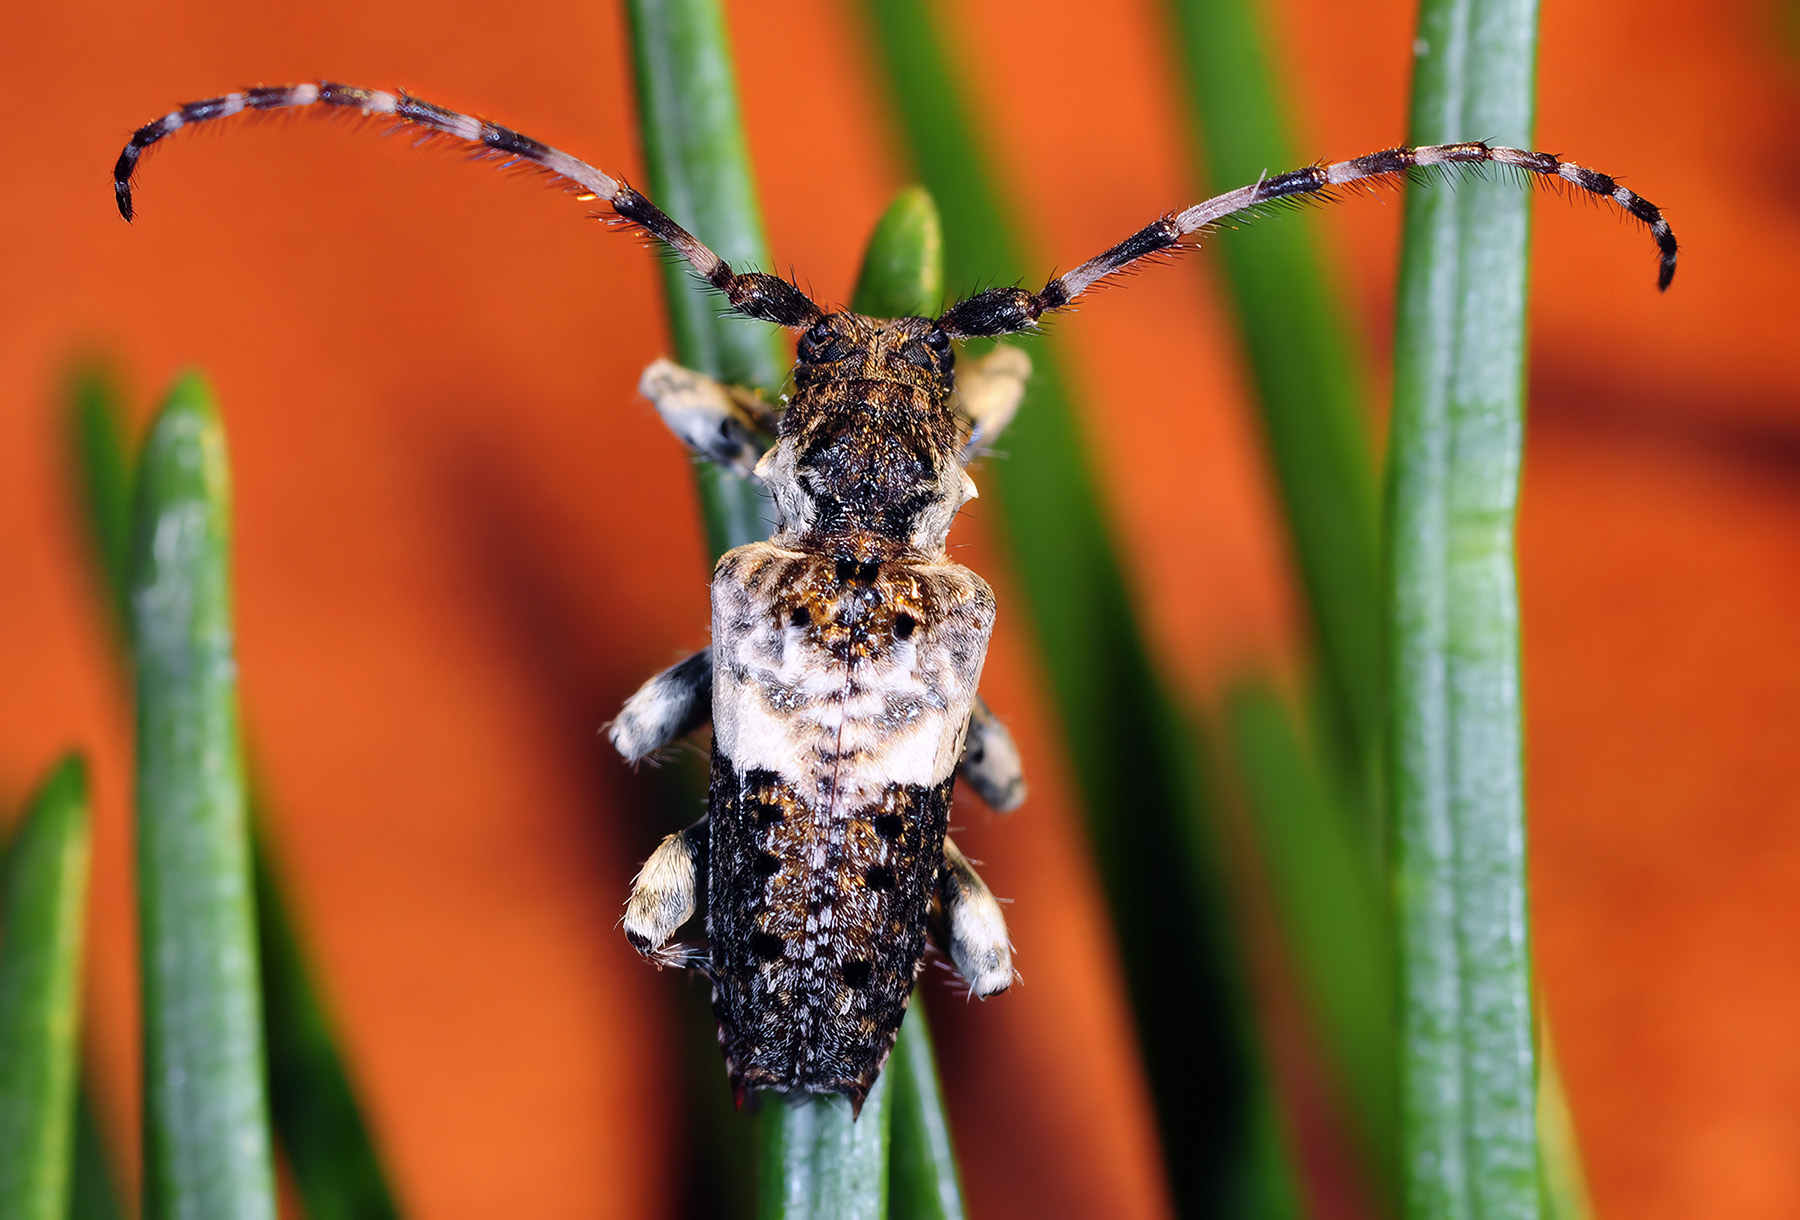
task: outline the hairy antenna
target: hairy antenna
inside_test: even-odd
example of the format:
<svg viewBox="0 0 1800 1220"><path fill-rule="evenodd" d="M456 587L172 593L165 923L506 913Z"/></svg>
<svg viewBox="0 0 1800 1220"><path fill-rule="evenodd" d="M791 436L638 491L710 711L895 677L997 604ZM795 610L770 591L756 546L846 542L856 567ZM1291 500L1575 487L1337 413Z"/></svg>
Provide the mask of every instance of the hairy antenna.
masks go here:
<svg viewBox="0 0 1800 1220"><path fill-rule="evenodd" d="M1675 270L1678 243L1659 208L1606 175L1544 153L1474 143L1392 149L1333 164L1319 164L1271 177L1202 202L1178 214L1164 216L1097 257L1052 280L1037 294L1018 288L994 288L959 302L938 319L939 326L952 337L1004 335L1032 329L1043 314L1065 308L1078 296L1146 257L1183 250L1182 238L1214 228L1227 219L1285 201L1330 200L1336 197L1335 188L1375 185L1406 180L1428 182L1428 171L1468 172L1492 164L1574 186L1611 200L1632 218L1648 227L1660 251L1658 288L1667 290Z"/></svg>
<svg viewBox="0 0 1800 1220"><path fill-rule="evenodd" d="M294 109L319 105L382 116L464 144L478 156L538 170L567 185L580 199L604 202L619 217L637 226L688 262L703 280L722 293L736 313L792 328L808 327L822 314L817 305L787 279L755 272L736 273L725 261L629 185L576 158L515 131L473 116L444 109L406 94L365 89L329 82L254 88L186 104L137 130L121 153L114 170L115 192L120 214L129 222L134 213L132 188L139 161L147 149L183 128L244 113Z"/></svg>

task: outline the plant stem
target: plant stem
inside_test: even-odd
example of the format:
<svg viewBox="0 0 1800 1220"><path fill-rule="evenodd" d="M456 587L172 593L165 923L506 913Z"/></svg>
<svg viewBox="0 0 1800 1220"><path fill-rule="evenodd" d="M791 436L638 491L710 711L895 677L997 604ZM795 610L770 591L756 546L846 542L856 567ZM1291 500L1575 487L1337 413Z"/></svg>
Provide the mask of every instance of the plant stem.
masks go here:
<svg viewBox="0 0 1800 1220"><path fill-rule="evenodd" d="M1406 1214L1421 1217L1535 1217L1538 1213L1535 1081L1526 925L1524 793L1514 522L1522 446L1528 199L1513 183L1496 181L1409 192L1401 277L1390 463L1392 806L1400 947L1402 1066L1402 1169ZM1420 144L1479 138L1529 147L1535 65L1535 0L1427 0L1421 9L1411 139Z"/></svg>
<svg viewBox="0 0 1800 1220"><path fill-rule="evenodd" d="M274 1220L274 1207L252 891L237 708L229 562L230 508L224 438L209 394L197 375L177 383L151 432L142 458L134 519L130 589L137 663L137 841L144 1028L144 1213L152 1219Z"/></svg>
<svg viewBox="0 0 1800 1220"><path fill-rule="evenodd" d="M89 861L90 823L85 765L72 755L60 761L28 806L25 818L7 853L0 893L0 1214L17 1220L63 1220L69 1209L76 1115L80 979Z"/></svg>
<svg viewBox="0 0 1800 1220"><path fill-rule="evenodd" d="M849 1102L840 1096L806 1094L764 1094L762 1169L758 1192L759 1220L882 1220L887 1216L891 1081L884 1072L865 1099L860 1119L852 1120Z"/></svg>

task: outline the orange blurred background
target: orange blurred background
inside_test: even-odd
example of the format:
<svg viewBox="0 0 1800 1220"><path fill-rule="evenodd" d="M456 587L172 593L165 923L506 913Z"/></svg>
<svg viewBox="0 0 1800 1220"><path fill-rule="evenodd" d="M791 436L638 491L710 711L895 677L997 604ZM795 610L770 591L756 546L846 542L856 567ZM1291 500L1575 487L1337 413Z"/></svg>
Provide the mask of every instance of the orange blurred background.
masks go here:
<svg viewBox="0 0 1800 1220"><path fill-rule="evenodd" d="M420 1217L668 1216L694 1197L683 1153L677 1042L704 990L642 966L614 927L635 863L688 813L654 810L652 779L620 766L595 731L643 677L705 641L705 560L684 456L633 391L639 369L667 347L651 258L555 192L343 123L275 120L180 136L147 161L135 226L116 217L107 174L130 130L178 102L254 83L332 77L475 110L641 181L623 15L614 4L392 8L336 0L272 7L190 3L13 5L0 46L0 97L16 149L0 209L0 805L10 808L61 747L91 752L99 801L86 1042L110 1140L134 1163L137 1047L128 867L129 721L67 476L58 400L73 359L100 352L120 368L140 419L180 367L205 368L224 406L235 478L243 701L276 820L270 835L404 1203ZM1675 288L1658 298L1650 242L1609 214L1547 198L1536 209L1531 424L1522 524L1535 947L1598 1212L1604 1217L1800 1216L1800 470L1800 64L1771 3L1554 0L1544 6L1538 145L1619 175L1666 209L1684 246ZM1032 644L1005 610L1013 582L977 502L964 516L962 557L994 582L1004 610L984 689L1026 749L1034 797L1005 822L964 801L959 835L1009 909L1025 985L978 1007L928 984L974 1214L1155 1217L1168 1210L1115 963ZM1204 702L1245 667L1299 664L1300 611L1215 268L1203 254L1131 280L1058 328L1111 513L1154 640L1182 690ZM1158 5L1002 2L940 7L1030 245L1044 270L1075 263L1199 192ZM906 171L854 8L807 0L732 5L741 89L774 252L824 299L846 299L865 237ZM1411 7L1280 0L1267 13L1305 155L1355 156L1404 136ZM1382 388L1401 209L1361 202L1319 216L1322 245ZM1325 1164L1319 1214L1363 1214Z"/></svg>

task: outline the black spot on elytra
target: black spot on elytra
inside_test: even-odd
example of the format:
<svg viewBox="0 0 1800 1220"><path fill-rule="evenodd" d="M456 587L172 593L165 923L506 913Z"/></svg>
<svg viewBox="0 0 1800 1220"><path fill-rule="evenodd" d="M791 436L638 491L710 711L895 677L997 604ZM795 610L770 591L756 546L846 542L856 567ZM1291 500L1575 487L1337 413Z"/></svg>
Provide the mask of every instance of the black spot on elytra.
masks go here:
<svg viewBox="0 0 1800 1220"><path fill-rule="evenodd" d="M893 630L897 639L904 640L910 637L916 626L916 620L908 613L902 612L895 617Z"/></svg>
<svg viewBox="0 0 1800 1220"><path fill-rule="evenodd" d="M896 881L893 869L886 865L873 865L866 870L864 875L866 883L871 889L889 891L895 889Z"/></svg>
<svg viewBox="0 0 1800 1220"><path fill-rule="evenodd" d="M878 834L889 840L897 840L901 835L904 828L903 819L897 814L889 812L877 815L874 819L874 827Z"/></svg>
<svg viewBox="0 0 1800 1220"><path fill-rule="evenodd" d="M810 613L805 607L801 606L794 609L789 616L789 622L791 626L803 628L811 625L812 621Z"/></svg>
<svg viewBox="0 0 1800 1220"><path fill-rule="evenodd" d="M870 961L862 959L854 959L843 963L841 971L844 982L851 987L859 989L867 986L872 976L872 965Z"/></svg>
<svg viewBox="0 0 1800 1220"><path fill-rule="evenodd" d="M754 871L760 876L769 876L779 871L781 867L781 860L771 852L764 851L758 853L753 863Z"/></svg>
<svg viewBox="0 0 1800 1220"><path fill-rule="evenodd" d="M771 802L759 802L755 808L755 819L760 826L768 826L785 821L785 815L781 806Z"/></svg>
<svg viewBox="0 0 1800 1220"><path fill-rule="evenodd" d="M785 944L783 938L759 930L749 936L749 948L759 958L770 961L777 960L784 956Z"/></svg>

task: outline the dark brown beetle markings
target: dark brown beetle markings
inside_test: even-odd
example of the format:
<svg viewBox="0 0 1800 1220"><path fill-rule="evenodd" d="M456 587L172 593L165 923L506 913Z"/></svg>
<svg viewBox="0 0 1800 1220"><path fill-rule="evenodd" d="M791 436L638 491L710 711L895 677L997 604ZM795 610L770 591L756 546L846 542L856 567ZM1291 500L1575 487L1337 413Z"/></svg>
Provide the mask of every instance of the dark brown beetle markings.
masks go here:
<svg viewBox="0 0 1800 1220"><path fill-rule="evenodd" d="M844 1092L859 1105L893 1042L923 955L928 917L939 894L949 803L994 611L991 594L977 576L947 561L923 562L873 536L842 535L841 559L813 547L784 546L787 529L773 542L740 548L723 558L714 576L713 772L709 834L708 931L716 1013L733 1086ZM969 981L987 995L1010 983L1010 954L997 906L984 890L958 903L984 909L963 924L989 933L964 956L990 962ZM899 556L886 562L859 557L884 551Z"/></svg>
<svg viewBox="0 0 1800 1220"><path fill-rule="evenodd" d="M658 360L640 384L676 435L702 456L766 483L781 519L774 538L726 554L713 575L713 645L651 679L609 728L612 743L633 762L712 720L715 738L709 818L659 845L635 880L623 924L632 945L659 964L701 969L711 976L728 1071L740 1098L747 1088L845 1093L859 1108L893 1043L924 950L927 926L976 996L1003 991L1014 976L1000 906L944 832L956 774L1001 812L1025 796L1016 747L976 693L995 608L981 578L947 560L944 541L958 508L975 492L963 466L1002 430L1018 405L1030 362L1004 346L956 371L952 340L1023 332L1141 259L1188 248L1217 225L1285 200L1330 199L1344 190L1498 167L1602 196L1649 229L1659 248L1659 287L1668 287L1678 246L1659 209L1611 177L1547 154L1473 143L1394 149L1275 175L1161 218L1041 288L991 288L955 304L937 318L875 319L825 311L786 279L733 268L631 187L576 158L506 128L405 95L323 82L252 89L184 105L137 130L114 170L118 209L132 219L132 181L144 151L181 128L253 111L348 108L465 145L478 155L542 172L671 248L739 314L801 331L792 400L779 413L755 394ZM670 939L697 911L705 893L707 946L678 945Z"/></svg>

